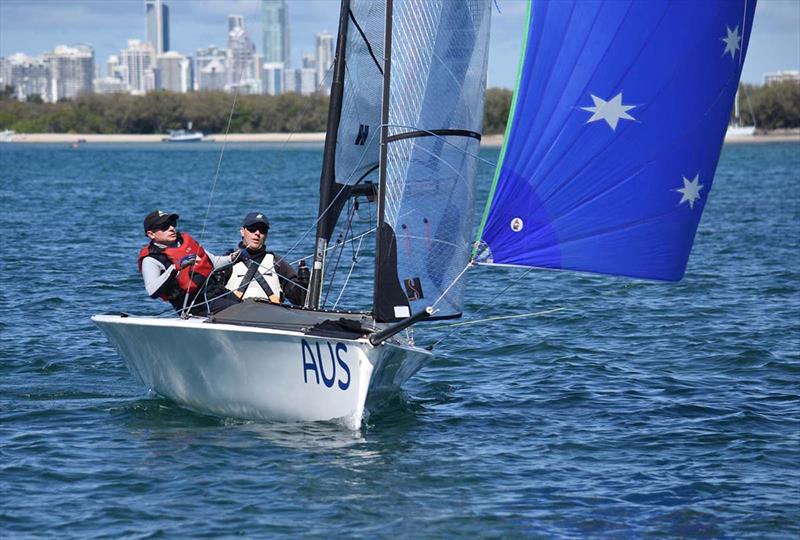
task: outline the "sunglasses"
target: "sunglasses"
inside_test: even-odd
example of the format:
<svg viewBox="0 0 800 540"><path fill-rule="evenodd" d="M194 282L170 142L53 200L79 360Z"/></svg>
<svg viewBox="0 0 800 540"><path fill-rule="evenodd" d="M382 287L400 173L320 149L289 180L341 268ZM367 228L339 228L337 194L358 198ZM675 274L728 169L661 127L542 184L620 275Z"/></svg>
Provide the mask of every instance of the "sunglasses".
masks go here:
<svg viewBox="0 0 800 540"><path fill-rule="evenodd" d="M176 227L176 222L174 221L168 221L158 226L158 230L161 231L166 231L170 228L172 227Z"/></svg>
<svg viewBox="0 0 800 540"><path fill-rule="evenodd" d="M266 226L262 225L251 225L253 226L249 226L245 229L251 233L260 232L263 234L267 234L268 229Z"/></svg>

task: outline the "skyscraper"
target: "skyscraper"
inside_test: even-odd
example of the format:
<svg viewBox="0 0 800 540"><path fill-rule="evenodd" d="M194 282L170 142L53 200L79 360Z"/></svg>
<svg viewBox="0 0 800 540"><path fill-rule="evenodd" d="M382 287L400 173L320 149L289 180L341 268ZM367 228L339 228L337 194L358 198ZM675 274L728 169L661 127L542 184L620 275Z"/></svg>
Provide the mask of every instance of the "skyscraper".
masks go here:
<svg viewBox="0 0 800 540"><path fill-rule="evenodd" d="M156 85L157 89L166 90L178 93L185 93L193 89L192 73L191 68L191 60L185 56L175 51L170 51L156 56L157 76Z"/></svg>
<svg viewBox="0 0 800 540"><path fill-rule="evenodd" d="M169 39L169 8L163 0L145 0L146 24L146 41L150 43L156 54L160 54L170 50Z"/></svg>
<svg viewBox="0 0 800 540"><path fill-rule="evenodd" d="M264 63L283 63L286 69L290 67L290 47L288 9L285 0L262 0L262 15L263 49Z"/></svg>
<svg viewBox="0 0 800 540"><path fill-rule="evenodd" d="M282 63L263 63L261 76L262 86L262 93L270 95L280 95L285 91L284 78L284 68Z"/></svg>
<svg viewBox="0 0 800 540"><path fill-rule="evenodd" d="M144 43L139 40L128 40L128 48L121 51L120 56L121 63L124 68L124 73L127 78L126 82L134 94L144 94L149 91L155 89L155 77L154 73L155 63L155 54L153 49L149 43Z"/></svg>
<svg viewBox="0 0 800 540"><path fill-rule="evenodd" d="M317 83L325 88L329 93L332 85L332 75L329 71L333 62L334 52L333 37L330 33L323 32L316 35L316 59Z"/></svg>
<svg viewBox="0 0 800 540"><path fill-rule="evenodd" d="M244 17L237 15L228 15L229 32L228 37L228 53L229 59L228 64L229 88L248 88L251 93L258 86L257 81L258 75L255 60L256 48L246 32Z"/></svg>
<svg viewBox="0 0 800 540"><path fill-rule="evenodd" d="M5 72L3 76L4 84L14 87L15 97L20 101L25 101L31 96L38 96L45 100L56 101L51 99L50 82L51 77L50 70L50 63L42 58L31 58L21 53L9 57L6 61Z"/></svg>
<svg viewBox="0 0 800 540"><path fill-rule="evenodd" d="M92 91L92 84L94 73L94 51L89 45L80 45L73 47L58 45L52 53L45 54L45 61L49 64L50 72L50 97L53 102L63 98L70 99L76 97L81 93L88 93Z"/></svg>

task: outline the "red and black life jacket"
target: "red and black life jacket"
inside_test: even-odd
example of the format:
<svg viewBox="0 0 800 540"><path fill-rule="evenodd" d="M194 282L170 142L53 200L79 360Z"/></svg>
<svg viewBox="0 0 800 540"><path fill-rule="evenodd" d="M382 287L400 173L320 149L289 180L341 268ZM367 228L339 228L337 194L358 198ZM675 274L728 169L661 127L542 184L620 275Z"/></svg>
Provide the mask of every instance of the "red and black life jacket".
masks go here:
<svg viewBox="0 0 800 540"><path fill-rule="evenodd" d="M141 248L138 258L138 267L140 274L142 270L142 260L146 257L150 256L162 263L166 267L175 266L177 283L181 294L193 294L205 282L207 277L212 273L214 268L212 263L202 247L187 233L178 233L178 244L173 247L160 248L152 242ZM189 255L196 255L196 261L194 265L180 269L180 260ZM165 291L160 296L164 301L172 302L177 291Z"/></svg>

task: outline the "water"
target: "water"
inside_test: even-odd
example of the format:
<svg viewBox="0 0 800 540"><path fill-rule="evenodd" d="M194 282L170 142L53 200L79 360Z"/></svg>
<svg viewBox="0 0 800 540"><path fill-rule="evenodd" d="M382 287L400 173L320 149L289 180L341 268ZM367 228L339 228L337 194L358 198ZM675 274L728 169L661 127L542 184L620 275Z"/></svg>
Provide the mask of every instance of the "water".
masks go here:
<svg viewBox="0 0 800 540"><path fill-rule="evenodd" d="M267 212L273 224L269 246L286 253L314 219L321 149L234 145L225 152L205 233L203 223L219 155L219 146L0 146L2 219L0 318L0 529L5 537L78 537L373 536L694 537L797 537L800 532L800 271L800 146L790 143L725 147L685 280L673 285L554 272L477 269L470 278L468 313L482 317L566 307L548 316L465 327L456 334L438 328L417 334L423 344L443 338L436 361L372 414L359 433L329 424L264 424L201 416L150 394L135 382L89 317L104 311L161 312L162 305L146 297L135 267L143 216L155 207L178 211L183 226L218 254L235 243L240 217L252 208ZM297 254L310 252L311 240L302 240ZM517 281L509 293L495 300L496 292ZM497 150L485 150L484 158L496 160ZM483 168L484 193L490 170Z"/></svg>

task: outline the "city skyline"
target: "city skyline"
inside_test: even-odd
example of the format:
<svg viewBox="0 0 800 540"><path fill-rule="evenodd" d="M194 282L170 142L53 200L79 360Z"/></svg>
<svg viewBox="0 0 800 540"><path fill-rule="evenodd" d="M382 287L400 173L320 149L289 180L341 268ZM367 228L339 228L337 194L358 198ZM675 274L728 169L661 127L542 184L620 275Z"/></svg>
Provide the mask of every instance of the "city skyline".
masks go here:
<svg viewBox="0 0 800 540"><path fill-rule="evenodd" d="M146 40L145 0L117 0L113 3L99 0L75 0L69 3L50 0L1 0L0 5L0 58L20 52L33 57L53 50L58 45L88 44L94 48L97 64L104 65L109 56L124 48L128 39ZM227 41L227 21L229 15L237 14L245 17L258 54L263 54L262 35L262 0L179 0L169 2L169 48L191 57L196 50L213 45L224 48ZM800 3L795 0L763 0L758 5L749 49L742 76L743 81L761 85L764 73L800 69ZM512 87L515 79L524 21L525 3L519 0L498 0L500 14L494 6L489 64L489 86ZM303 54L314 54L315 36L326 31L334 35L337 24L339 3L334 0L288 0L291 65L301 66Z"/></svg>

